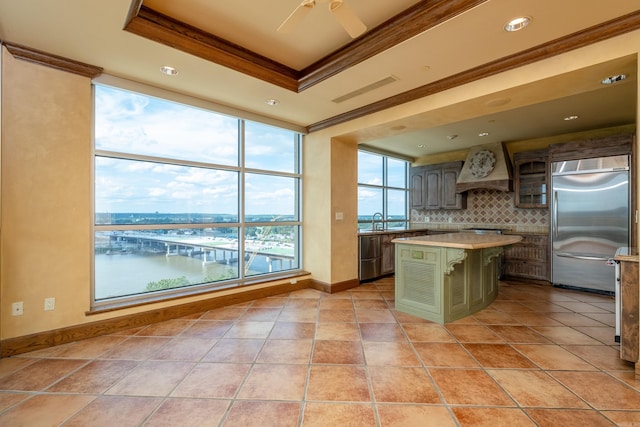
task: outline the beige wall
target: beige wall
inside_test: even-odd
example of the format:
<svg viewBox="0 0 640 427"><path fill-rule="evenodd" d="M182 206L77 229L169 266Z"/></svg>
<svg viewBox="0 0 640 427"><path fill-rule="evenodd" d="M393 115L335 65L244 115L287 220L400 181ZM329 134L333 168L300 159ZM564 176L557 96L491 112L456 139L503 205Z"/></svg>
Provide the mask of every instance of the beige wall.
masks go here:
<svg viewBox="0 0 640 427"><path fill-rule="evenodd" d="M357 145L353 143L345 143L335 139L327 139L327 135L321 132L306 136L304 143L304 180L303 203L304 225L304 269L311 272L314 279L326 284L333 284L358 278L357 264ZM335 215L341 213L343 220L337 219Z"/></svg>
<svg viewBox="0 0 640 427"><path fill-rule="evenodd" d="M357 144L347 143L333 139L331 157L331 234L332 238L331 253L331 283L336 283L351 280L358 277L358 266L357 215ZM335 218L340 212L343 216L342 220Z"/></svg>
<svg viewBox="0 0 640 427"><path fill-rule="evenodd" d="M89 308L90 276L90 231L91 88L89 79L15 59L3 49L2 90L2 236L0 249L2 256L1 282L2 286L2 337L23 335L68 324L83 323L85 311ZM11 316L11 303L16 301L24 302L24 316ZM56 311L44 313L43 306L45 297L56 297Z"/></svg>
<svg viewBox="0 0 640 427"><path fill-rule="evenodd" d="M304 137L303 148L303 222L304 233L303 238L303 247L304 269L313 272L313 278L327 284L331 284L331 257L326 255L331 253L331 153L331 142L314 134Z"/></svg>

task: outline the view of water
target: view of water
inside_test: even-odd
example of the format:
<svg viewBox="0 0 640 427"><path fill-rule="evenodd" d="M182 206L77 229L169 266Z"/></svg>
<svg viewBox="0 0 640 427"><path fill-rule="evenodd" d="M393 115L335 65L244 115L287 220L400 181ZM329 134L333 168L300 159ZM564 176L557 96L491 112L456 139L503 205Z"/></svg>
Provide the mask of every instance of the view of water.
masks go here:
<svg viewBox="0 0 640 427"><path fill-rule="evenodd" d="M247 227L243 233L245 237L243 244L245 259L238 267L238 228L193 228L185 229L175 228L157 229L97 231L94 238L95 252L95 299L99 300L116 297L133 295L163 289L223 281L229 279L237 279L241 276L239 268L245 268L246 263L250 265L244 276L249 276L297 268L294 246L295 226L270 225L264 226ZM200 221L206 218L188 214L104 214L99 217L106 221L153 223L157 221Z"/></svg>
<svg viewBox="0 0 640 427"><path fill-rule="evenodd" d="M209 263L203 264L201 258L182 256L167 256L163 254L145 254L126 253L114 255L95 254L95 296L96 300L117 296L131 295L144 292L148 283L165 279L173 279L184 276L192 283L201 283L206 278L215 278L224 275L228 277L238 277L238 264L234 262L230 265L215 263ZM256 273L265 273L269 271L269 264L264 256L256 256L252 262L249 274ZM273 265L274 270L279 268L279 264L275 261ZM285 262L282 268L287 269L289 264ZM227 274L231 269L233 274Z"/></svg>

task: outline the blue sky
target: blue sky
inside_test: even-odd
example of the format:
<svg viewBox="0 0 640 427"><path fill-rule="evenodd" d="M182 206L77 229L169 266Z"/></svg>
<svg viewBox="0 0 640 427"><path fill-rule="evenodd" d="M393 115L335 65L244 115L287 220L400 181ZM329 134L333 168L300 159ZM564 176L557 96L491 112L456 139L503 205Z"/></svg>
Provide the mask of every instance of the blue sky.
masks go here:
<svg viewBox="0 0 640 427"><path fill-rule="evenodd" d="M97 150L131 153L146 156L163 157L222 166L216 169L97 157L96 162L96 212L228 213L237 215L238 197L238 172L223 167L238 167L238 119L200 109L104 86L96 86L96 99L95 138ZM294 172L294 132L252 122L245 122L245 167L284 172ZM246 201L246 214L292 215L294 211L295 183L293 178L249 173L245 182Z"/></svg>
<svg viewBox="0 0 640 427"><path fill-rule="evenodd" d="M382 180L383 174L384 157L381 155L360 151L358 155L358 183L379 186L384 184ZM359 187L358 194L358 216L370 216L376 212L383 213L383 193L381 189L366 187ZM404 188L405 184L406 176L405 162L396 159L387 158L387 186ZM405 191L394 191L390 190L388 193L388 210L387 214L396 216L405 214Z"/></svg>

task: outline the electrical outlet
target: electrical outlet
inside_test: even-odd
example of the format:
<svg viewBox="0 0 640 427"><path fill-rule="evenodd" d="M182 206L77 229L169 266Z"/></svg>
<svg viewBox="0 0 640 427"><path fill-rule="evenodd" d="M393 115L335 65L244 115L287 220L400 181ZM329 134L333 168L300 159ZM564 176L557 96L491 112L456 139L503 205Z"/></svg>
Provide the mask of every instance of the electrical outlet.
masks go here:
<svg viewBox="0 0 640 427"><path fill-rule="evenodd" d="M55 309L55 298L53 297L49 297L51 298L45 298L44 301L44 310L47 311L51 311Z"/></svg>
<svg viewBox="0 0 640 427"><path fill-rule="evenodd" d="M12 303L12 315L15 316L23 315L23 302L16 302Z"/></svg>

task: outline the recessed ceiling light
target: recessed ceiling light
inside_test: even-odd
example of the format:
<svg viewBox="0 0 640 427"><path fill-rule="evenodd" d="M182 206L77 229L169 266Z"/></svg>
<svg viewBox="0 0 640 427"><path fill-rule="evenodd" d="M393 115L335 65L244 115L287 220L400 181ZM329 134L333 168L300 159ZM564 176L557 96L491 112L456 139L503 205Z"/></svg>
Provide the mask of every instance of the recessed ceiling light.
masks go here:
<svg viewBox="0 0 640 427"><path fill-rule="evenodd" d="M518 31L524 28L530 24L531 18L527 16L521 16L523 17L518 17L511 20L504 26L505 31L509 32L513 32Z"/></svg>
<svg viewBox="0 0 640 427"><path fill-rule="evenodd" d="M486 102L485 105L489 107L499 107L508 104L511 100L510 98L506 97L502 98L498 98L492 99Z"/></svg>
<svg viewBox="0 0 640 427"><path fill-rule="evenodd" d="M178 70L176 68L169 66L164 66L160 67L160 69L161 72L167 75L173 76L178 74Z"/></svg>
<svg viewBox="0 0 640 427"><path fill-rule="evenodd" d="M602 80L601 83L604 85L608 85L616 83L626 79L627 76L624 74L620 74L618 75L610 76Z"/></svg>
<svg viewBox="0 0 640 427"><path fill-rule="evenodd" d="M564 117L564 119L562 120L569 121L575 120L579 118L579 116L575 115L569 115L571 116Z"/></svg>
<svg viewBox="0 0 640 427"><path fill-rule="evenodd" d="M490 134L487 132L482 132L478 134L478 136L483 137L487 136Z"/></svg>
<svg viewBox="0 0 640 427"><path fill-rule="evenodd" d="M276 99L268 99L264 102L267 104L271 106L275 106L279 104L279 101Z"/></svg>

